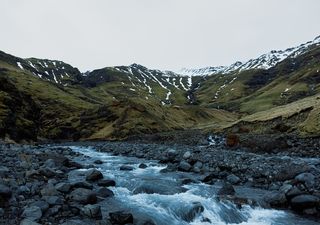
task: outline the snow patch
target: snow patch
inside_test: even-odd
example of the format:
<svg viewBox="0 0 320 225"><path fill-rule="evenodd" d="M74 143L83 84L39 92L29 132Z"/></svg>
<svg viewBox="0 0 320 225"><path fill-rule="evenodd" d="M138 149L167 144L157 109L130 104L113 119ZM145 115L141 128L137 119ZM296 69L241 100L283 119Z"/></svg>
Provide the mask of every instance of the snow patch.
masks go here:
<svg viewBox="0 0 320 225"><path fill-rule="evenodd" d="M24 69L21 64L20 62L17 62L18 67L23 70L24 70Z"/></svg>

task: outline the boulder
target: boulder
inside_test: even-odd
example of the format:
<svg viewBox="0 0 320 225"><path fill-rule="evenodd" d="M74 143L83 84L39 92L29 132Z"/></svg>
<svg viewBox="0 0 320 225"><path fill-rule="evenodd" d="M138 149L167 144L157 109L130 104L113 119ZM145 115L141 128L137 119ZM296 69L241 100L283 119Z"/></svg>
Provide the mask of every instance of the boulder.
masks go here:
<svg viewBox="0 0 320 225"><path fill-rule="evenodd" d="M93 185L85 181L77 181L73 183L71 183L71 187L72 189L76 188L80 188L91 189L93 188Z"/></svg>
<svg viewBox="0 0 320 225"><path fill-rule="evenodd" d="M121 225L132 224L133 222L133 217L131 213L127 213L122 211L117 211L119 212L113 212L109 213L110 221L113 224L117 225Z"/></svg>
<svg viewBox="0 0 320 225"><path fill-rule="evenodd" d="M148 167L146 164L142 163L139 165L139 168L144 169Z"/></svg>
<svg viewBox="0 0 320 225"><path fill-rule="evenodd" d="M99 170L93 169L91 170L89 170L86 176L86 181L96 181L102 179L103 179L103 175Z"/></svg>
<svg viewBox="0 0 320 225"><path fill-rule="evenodd" d="M306 194L304 195L300 195L295 197L291 199L290 204L292 208L293 209L297 211L303 211L304 209L308 209L320 206L320 198L316 196Z"/></svg>
<svg viewBox="0 0 320 225"><path fill-rule="evenodd" d="M114 193L110 190L104 187L103 188L99 188L97 191L97 196L100 197L105 198L114 196Z"/></svg>
<svg viewBox="0 0 320 225"><path fill-rule="evenodd" d="M97 198L96 193L91 190L83 188L78 188L76 189L70 193L70 196L69 196L71 200L84 204L95 204L97 202Z"/></svg>
<svg viewBox="0 0 320 225"><path fill-rule="evenodd" d="M178 170L187 172L191 170L192 166L187 162L185 161L181 161L178 167Z"/></svg>
<svg viewBox="0 0 320 225"><path fill-rule="evenodd" d="M23 211L22 216L22 217L32 221L39 221L42 216L42 212L40 208L36 206L32 206L27 208Z"/></svg>
<svg viewBox="0 0 320 225"><path fill-rule="evenodd" d="M312 188L314 186L315 182L315 176L313 174L309 173L302 173L298 175L295 178L295 180L304 184L305 184L308 189Z"/></svg>
<svg viewBox="0 0 320 225"><path fill-rule="evenodd" d="M97 164L103 164L103 161L99 160L95 160L94 163Z"/></svg>
<svg viewBox="0 0 320 225"><path fill-rule="evenodd" d="M288 204L287 199L285 193L281 192L274 191L274 192L266 194L263 199L267 203L272 207L283 208L287 206Z"/></svg>
<svg viewBox="0 0 320 225"><path fill-rule="evenodd" d="M231 175L228 175L226 179L227 179L228 182L234 185L239 183L241 180L239 177L233 174L229 174Z"/></svg>
<svg viewBox="0 0 320 225"><path fill-rule="evenodd" d="M115 186L116 186L116 182L113 180L107 179L102 180L98 181L98 186L108 187Z"/></svg>
<svg viewBox="0 0 320 225"><path fill-rule="evenodd" d="M71 189L71 184L63 182L59 183L55 185L56 190L58 190L60 192L65 193L69 193Z"/></svg>
<svg viewBox="0 0 320 225"><path fill-rule="evenodd" d="M126 171L130 171L134 170L134 167L129 165L122 165L120 168L120 170Z"/></svg>
<svg viewBox="0 0 320 225"><path fill-rule="evenodd" d="M222 187L219 190L217 194L220 195L233 195L235 194L235 190L232 185L228 183L224 183Z"/></svg>
<svg viewBox="0 0 320 225"><path fill-rule="evenodd" d="M175 161L176 157L178 154L178 152L174 149L168 149L166 155L168 161L171 162Z"/></svg>
<svg viewBox="0 0 320 225"><path fill-rule="evenodd" d="M85 205L81 210L82 215L86 216L90 218L98 219L102 219L101 207L98 205L94 205L88 204L90 205Z"/></svg>
<svg viewBox="0 0 320 225"><path fill-rule="evenodd" d="M200 202L196 202L192 203L191 207L183 213L182 218L183 220L187 222L191 222L200 214L204 211L204 208Z"/></svg>

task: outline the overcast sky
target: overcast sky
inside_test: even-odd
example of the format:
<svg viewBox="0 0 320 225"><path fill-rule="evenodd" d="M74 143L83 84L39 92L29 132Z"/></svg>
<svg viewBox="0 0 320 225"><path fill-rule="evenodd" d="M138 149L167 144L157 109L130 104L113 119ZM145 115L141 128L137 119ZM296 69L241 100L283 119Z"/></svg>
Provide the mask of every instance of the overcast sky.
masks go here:
<svg viewBox="0 0 320 225"><path fill-rule="evenodd" d="M313 39L320 34L320 0L147 0L0 0L1 7L0 20L0 50L22 57L36 57L62 60L84 71L107 66L120 65L128 65L135 62L151 68L177 70L183 67L194 68L209 66L228 65L236 61L244 61L275 49L284 49Z"/></svg>

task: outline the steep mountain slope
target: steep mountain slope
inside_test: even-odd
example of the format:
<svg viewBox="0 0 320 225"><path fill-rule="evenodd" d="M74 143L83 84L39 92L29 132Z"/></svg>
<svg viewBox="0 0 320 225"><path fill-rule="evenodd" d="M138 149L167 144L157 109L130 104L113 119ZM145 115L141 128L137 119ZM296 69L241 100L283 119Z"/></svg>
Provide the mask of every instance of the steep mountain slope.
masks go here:
<svg viewBox="0 0 320 225"><path fill-rule="evenodd" d="M176 90L175 96L185 93L181 91L183 83L188 81L181 78L181 83L174 82L174 77L157 81L157 74L141 75L143 69L146 73L146 69L136 65L129 66L132 71L131 76L124 72L109 68L93 71L89 79L82 75L80 80L77 74L69 81L51 79L38 76L28 69L23 67L25 62L21 59L3 53L0 63L0 76L1 80L0 91L0 134L1 138L8 137L15 140L38 140L43 138L50 139L104 139L125 138L129 135L143 133L151 133L190 128L196 124L204 123L208 121L221 123L234 121L237 117L230 113L213 109L189 106L179 106L171 104L174 98L170 98L170 104L163 103L169 87ZM21 62L22 69L17 65L17 61ZM62 74L69 72L61 69ZM160 88L161 84L165 87Z"/></svg>
<svg viewBox="0 0 320 225"><path fill-rule="evenodd" d="M274 51L245 63L236 62L233 66L186 72L182 74L167 71L152 70L140 65L107 67L84 73L66 63L60 61L34 58L24 59L0 52L0 138L8 137L15 140L68 139L122 139L131 135L197 128L209 131L224 131L245 130L254 133L263 133L274 132L274 129L306 136L310 135L315 136L320 135L318 127L319 113L318 95L320 91L320 37L313 41L285 51Z"/></svg>

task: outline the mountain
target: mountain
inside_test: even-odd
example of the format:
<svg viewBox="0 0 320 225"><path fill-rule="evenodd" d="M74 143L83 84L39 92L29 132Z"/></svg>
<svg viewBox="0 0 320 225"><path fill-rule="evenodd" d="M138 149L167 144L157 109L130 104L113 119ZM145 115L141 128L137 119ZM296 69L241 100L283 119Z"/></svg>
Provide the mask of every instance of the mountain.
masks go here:
<svg viewBox="0 0 320 225"><path fill-rule="evenodd" d="M107 67L82 73L76 68L62 61L31 58L23 59L0 51L0 137L7 137L15 140L70 139L92 140L101 139L122 139L134 135L189 129L200 129L210 132L224 132L245 131L253 133L266 133L283 132L301 136L320 136L319 100L320 86L320 49L318 36L314 41L283 51L273 51L244 63L237 62L228 67L214 67L196 71L174 72L149 69L139 64L124 66Z"/></svg>
<svg viewBox="0 0 320 225"><path fill-rule="evenodd" d="M275 65L288 58L294 58L299 56L308 51L309 48L315 46L320 46L320 35L313 40L314 41L309 41L305 43L295 47L289 48L285 50L273 50L268 53L264 54L259 57L255 59L251 59L246 62L239 62L239 61L228 66L207 67L198 69L190 69L184 68L176 72L179 74L189 76L204 76L216 74L225 74L235 72L240 72L245 70L256 69L268 69L275 66Z"/></svg>

